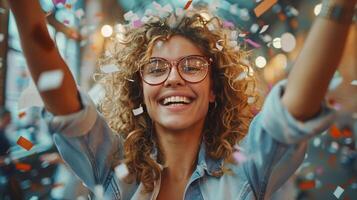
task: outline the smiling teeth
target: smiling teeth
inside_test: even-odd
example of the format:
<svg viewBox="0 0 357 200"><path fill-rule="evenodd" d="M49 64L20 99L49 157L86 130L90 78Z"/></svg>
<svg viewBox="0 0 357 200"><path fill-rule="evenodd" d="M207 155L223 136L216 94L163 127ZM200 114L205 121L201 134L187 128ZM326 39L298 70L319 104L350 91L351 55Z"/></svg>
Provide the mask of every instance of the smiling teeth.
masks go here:
<svg viewBox="0 0 357 200"><path fill-rule="evenodd" d="M191 100L189 98L181 96L170 96L172 97L168 97L163 100L163 104L166 105L169 103L191 103Z"/></svg>

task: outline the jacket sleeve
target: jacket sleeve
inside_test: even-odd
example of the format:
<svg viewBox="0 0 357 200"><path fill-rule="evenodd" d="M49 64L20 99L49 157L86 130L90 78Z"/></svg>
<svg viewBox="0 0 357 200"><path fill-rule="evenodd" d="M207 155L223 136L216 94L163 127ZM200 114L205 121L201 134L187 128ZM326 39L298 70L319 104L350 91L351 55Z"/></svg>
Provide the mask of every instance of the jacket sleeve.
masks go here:
<svg viewBox="0 0 357 200"><path fill-rule="evenodd" d="M294 118L283 105L281 100L287 81L283 80L274 86L264 103L262 111L254 118L250 126L248 134L240 144L248 159L243 164L244 171L251 186L252 191L257 199L269 199L273 192L277 190L296 170L303 161L308 143L308 139L326 130L334 120L335 113L322 102L320 114L307 121L301 122Z"/></svg>
<svg viewBox="0 0 357 200"><path fill-rule="evenodd" d="M80 92L81 100L83 107L79 112L63 116L54 116L50 113L44 110L43 109L42 115L45 119L53 136L54 141L61 156L65 162L72 170L83 182L87 187L93 191L96 185L102 185L105 189L108 182L107 178L111 170L112 162L115 160L122 159L123 140L118 134L114 134L109 127L101 114L97 112L95 105L87 94Z"/></svg>

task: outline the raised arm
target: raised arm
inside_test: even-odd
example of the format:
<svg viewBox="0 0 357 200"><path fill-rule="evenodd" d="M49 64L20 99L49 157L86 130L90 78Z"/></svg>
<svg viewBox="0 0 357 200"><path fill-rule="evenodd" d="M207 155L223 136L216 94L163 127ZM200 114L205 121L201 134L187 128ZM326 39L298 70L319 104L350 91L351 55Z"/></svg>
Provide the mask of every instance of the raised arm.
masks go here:
<svg viewBox="0 0 357 200"><path fill-rule="evenodd" d="M308 36L305 44L289 75L287 87L282 99L282 101L292 115L297 119L303 121L307 120L317 114L319 111L321 103L326 93L330 81L341 59L349 28L351 23L346 20L339 21L322 17L318 17L315 21L313 26ZM357 0L330 0L323 3L329 2L330 5L340 5L343 9L343 14L346 19L352 19L353 11Z"/></svg>
<svg viewBox="0 0 357 200"><path fill-rule="evenodd" d="M61 115L73 113L80 110L80 103L76 86L74 79L69 69L60 55L52 39L51 39L46 26L45 17L38 0L8 0L10 8L14 14L18 29L24 54L25 55L30 72L35 83L37 83L39 77L42 72L50 70L60 69L64 75L62 85L57 89L44 92L40 92L42 98L44 102L46 109L55 115Z"/></svg>

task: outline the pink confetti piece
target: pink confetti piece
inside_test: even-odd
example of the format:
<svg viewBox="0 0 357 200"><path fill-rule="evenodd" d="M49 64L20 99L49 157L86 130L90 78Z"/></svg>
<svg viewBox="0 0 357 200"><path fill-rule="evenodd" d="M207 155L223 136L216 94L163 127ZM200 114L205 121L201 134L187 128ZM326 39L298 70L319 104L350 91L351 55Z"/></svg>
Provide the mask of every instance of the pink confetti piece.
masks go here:
<svg viewBox="0 0 357 200"><path fill-rule="evenodd" d="M257 43L248 38L249 39L246 39L244 40L252 46L256 48L260 48L261 46Z"/></svg>
<svg viewBox="0 0 357 200"><path fill-rule="evenodd" d="M56 4L61 4L65 5L66 1L67 0L52 0L53 4L58 5Z"/></svg>
<svg viewBox="0 0 357 200"><path fill-rule="evenodd" d="M138 20L133 21L133 26L134 28L138 28L142 26L143 24L140 19Z"/></svg>
<svg viewBox="0 0 357 200"><path fill-rule="evenodd" d="M245 155L241 152L239 151L237 151L233 153L233 157L237 163L242 163L246 161L247 161L247 159Z"/></svg>
<svg viewBox="0 0 357 200"><path fill-rule="evenodd" d="M223 27L226 28L234 28L235 27L234 23L233 23L229 21L224 21L223 23Z"/></svg>
<svg viewBox="0 0 357 200"><path fill-rule="evenodd" d="M70 21L66 19L63 21L64 24L69 25L70 23Z"/></svg>

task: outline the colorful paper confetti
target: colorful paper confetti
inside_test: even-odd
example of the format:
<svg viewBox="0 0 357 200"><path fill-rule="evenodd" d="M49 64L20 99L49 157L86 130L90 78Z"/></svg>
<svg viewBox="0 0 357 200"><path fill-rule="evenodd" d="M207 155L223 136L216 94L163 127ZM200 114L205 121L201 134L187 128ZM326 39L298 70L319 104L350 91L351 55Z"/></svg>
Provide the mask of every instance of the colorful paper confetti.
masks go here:
<svg viewBox="0 0 357 200"><path fill-rule="evenodd" d="M16 169L22 171L26 172L27 171L31 170L32 166L31 168L31 165L23 163L16 163L15 166Z"/></svg>
<svg viewBox="0 0 357 200"><path fill-rule="evenodd" d="M333 193L335 197L339 199L342 194L344 191L344 189L339 186L337 186L337 187L334 192L335 193Z"/></svg>
<svg viewBox="0 0 357 200"><path fill-rule="evenodd" d="M260 48L261 46L257 43L248 38L248 39L243 40L245 41L255 48Z"/></svg>
<svg viewBox="0 0 357 200"><path fill-rule="evenodd" d="M17 144L28 151L33 147L33 146L32 142L25 138L21 136L20 136L18 140L17 139Z"/></svg>
<svg viewBox="0 0 357 200"><path fill-rule="evenodd" d="M256 16L256 17L260 17L263 14L275 4L276 4L278 0L265 0L257 6L254 10L254 12Z"/></svg>
<svg viewBox="0 0 357 200"><path fill-rule="evenodd" d="M62 84L64 74L61 69L58 69L54 70L46 71L42 73L41 74L38 81L38 90L41 92L52 90L59 88Z"/></svg>
<svg viewBox="0 0 357 200"><path fill-rule="evenodd" d="M118 178L122 180L123 179L129 174L129 171L126 165L127 164L121 164L116 167L115 168L115 173Z"/></svg>
<svg viewBox="0 0 357 200"><path fill-rule="evenodd" d="M308 181L304 181L300 183L299 184L299 188L302 190L309 190L315 188L316 184L315 180L306 180Z"/></svg>
<svg viewBox="0 0 357 200"><path fill-rule="evenodd" d="M190 6L192 4L192 0L189 0L186 4L184 8L184 10L187 10Z"/></svg>

